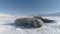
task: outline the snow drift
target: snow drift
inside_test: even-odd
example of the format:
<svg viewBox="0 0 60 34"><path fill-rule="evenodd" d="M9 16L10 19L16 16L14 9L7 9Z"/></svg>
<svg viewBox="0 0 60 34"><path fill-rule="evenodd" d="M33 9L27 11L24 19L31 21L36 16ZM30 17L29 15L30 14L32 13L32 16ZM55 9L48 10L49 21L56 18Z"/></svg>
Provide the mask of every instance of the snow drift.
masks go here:
<svg viewBox="0 0 60 34"><path fill-rule="evenodd" d="M45 25L42 29L38 28L30 29L21 29L20 27L16 27L14 24L14 20L16 19L15 15L14 17L10 15L4 14L2 17L0 14L0 34L60 34L60 17L43 17L46 18L56 20L52 23L47 23L43 24Z"/></svg>

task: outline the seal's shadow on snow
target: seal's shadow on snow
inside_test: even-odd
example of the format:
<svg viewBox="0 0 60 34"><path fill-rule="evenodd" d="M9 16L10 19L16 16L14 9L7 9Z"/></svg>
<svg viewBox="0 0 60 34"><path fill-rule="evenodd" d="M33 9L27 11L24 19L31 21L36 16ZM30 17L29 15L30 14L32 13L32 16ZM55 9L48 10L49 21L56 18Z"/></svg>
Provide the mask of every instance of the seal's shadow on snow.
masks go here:
<svg viewBox="0 0 60 34"><path fill-rule="evenodd" d="M24 28L22 26L18 26L14 23L8 23L3 25L7 25L14 26L16 28Z"/></svg>
<svg viewBox="0 0 60 34"><path fill-rule="evenodd" d="M16 28L27 29L36 29L32 27L28 28L23 26L19 26L14 23L8 23L3 25L7 25L14 26Z"/></svg>

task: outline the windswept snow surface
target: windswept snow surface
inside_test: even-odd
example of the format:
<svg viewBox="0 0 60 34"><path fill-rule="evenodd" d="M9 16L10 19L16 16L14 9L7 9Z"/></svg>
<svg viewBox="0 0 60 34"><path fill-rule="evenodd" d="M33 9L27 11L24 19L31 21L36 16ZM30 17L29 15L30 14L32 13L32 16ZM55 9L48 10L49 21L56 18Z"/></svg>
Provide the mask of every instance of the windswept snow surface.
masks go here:
<svg viewBox="0 0 60 34"><path fill-rule="evenodd" d="M46 18L54 20L56 20L52 23L45 23L43 28L42 29L38 28L33 28L35 29L31 28L33 29L23 29L20 27L16 27L14 23L14 19L15 21L16 17L7 17L9 18L6 17L2 18L1 16L0 19L0 34L60 34L60 17L43 17Z"/></svg>

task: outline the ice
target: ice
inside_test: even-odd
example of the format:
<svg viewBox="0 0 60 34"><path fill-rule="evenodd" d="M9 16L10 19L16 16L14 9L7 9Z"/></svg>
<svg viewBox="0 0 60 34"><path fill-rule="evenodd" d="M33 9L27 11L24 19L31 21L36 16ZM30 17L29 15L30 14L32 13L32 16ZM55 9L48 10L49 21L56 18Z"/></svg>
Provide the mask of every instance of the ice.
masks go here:
<svg viewBox="0 0 60 34"><path fill-rule="evenodd" d="M56 20L52 23L44 23L44 27L40 29L41 28L37 28L27 29L23 29L19 27L16 27L14 23L14 20L17 18L13 19L15 18L12 19L12 17L8 18L3 19L5 18L0 18L0 34L60 34L60 17L43 17L46 18L54 20ZM6 20L7 19L9 20Z"/></svg>

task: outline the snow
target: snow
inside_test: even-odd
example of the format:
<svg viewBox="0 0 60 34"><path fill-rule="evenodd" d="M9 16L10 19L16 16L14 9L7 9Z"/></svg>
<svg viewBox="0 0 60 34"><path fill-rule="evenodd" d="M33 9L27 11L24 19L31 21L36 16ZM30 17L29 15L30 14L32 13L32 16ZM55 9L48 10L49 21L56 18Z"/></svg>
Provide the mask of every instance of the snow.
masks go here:
<svg viewBox="0 0 60 34"><path fill-rule="evenodd" d="M44 23L44 27L42 28L34 28L30 29L32 28L28 29L23 29L20 27L16 27L14 23L14 21L16 18L17 17L13 17L9 16L8 19L4 14L5 17L4 18L0 17L0 34L60 34L60 17L43 17L46 18L54 20L56 20L52 23ZM7 14L7 16L8 16L8 15Z"/></svg>

